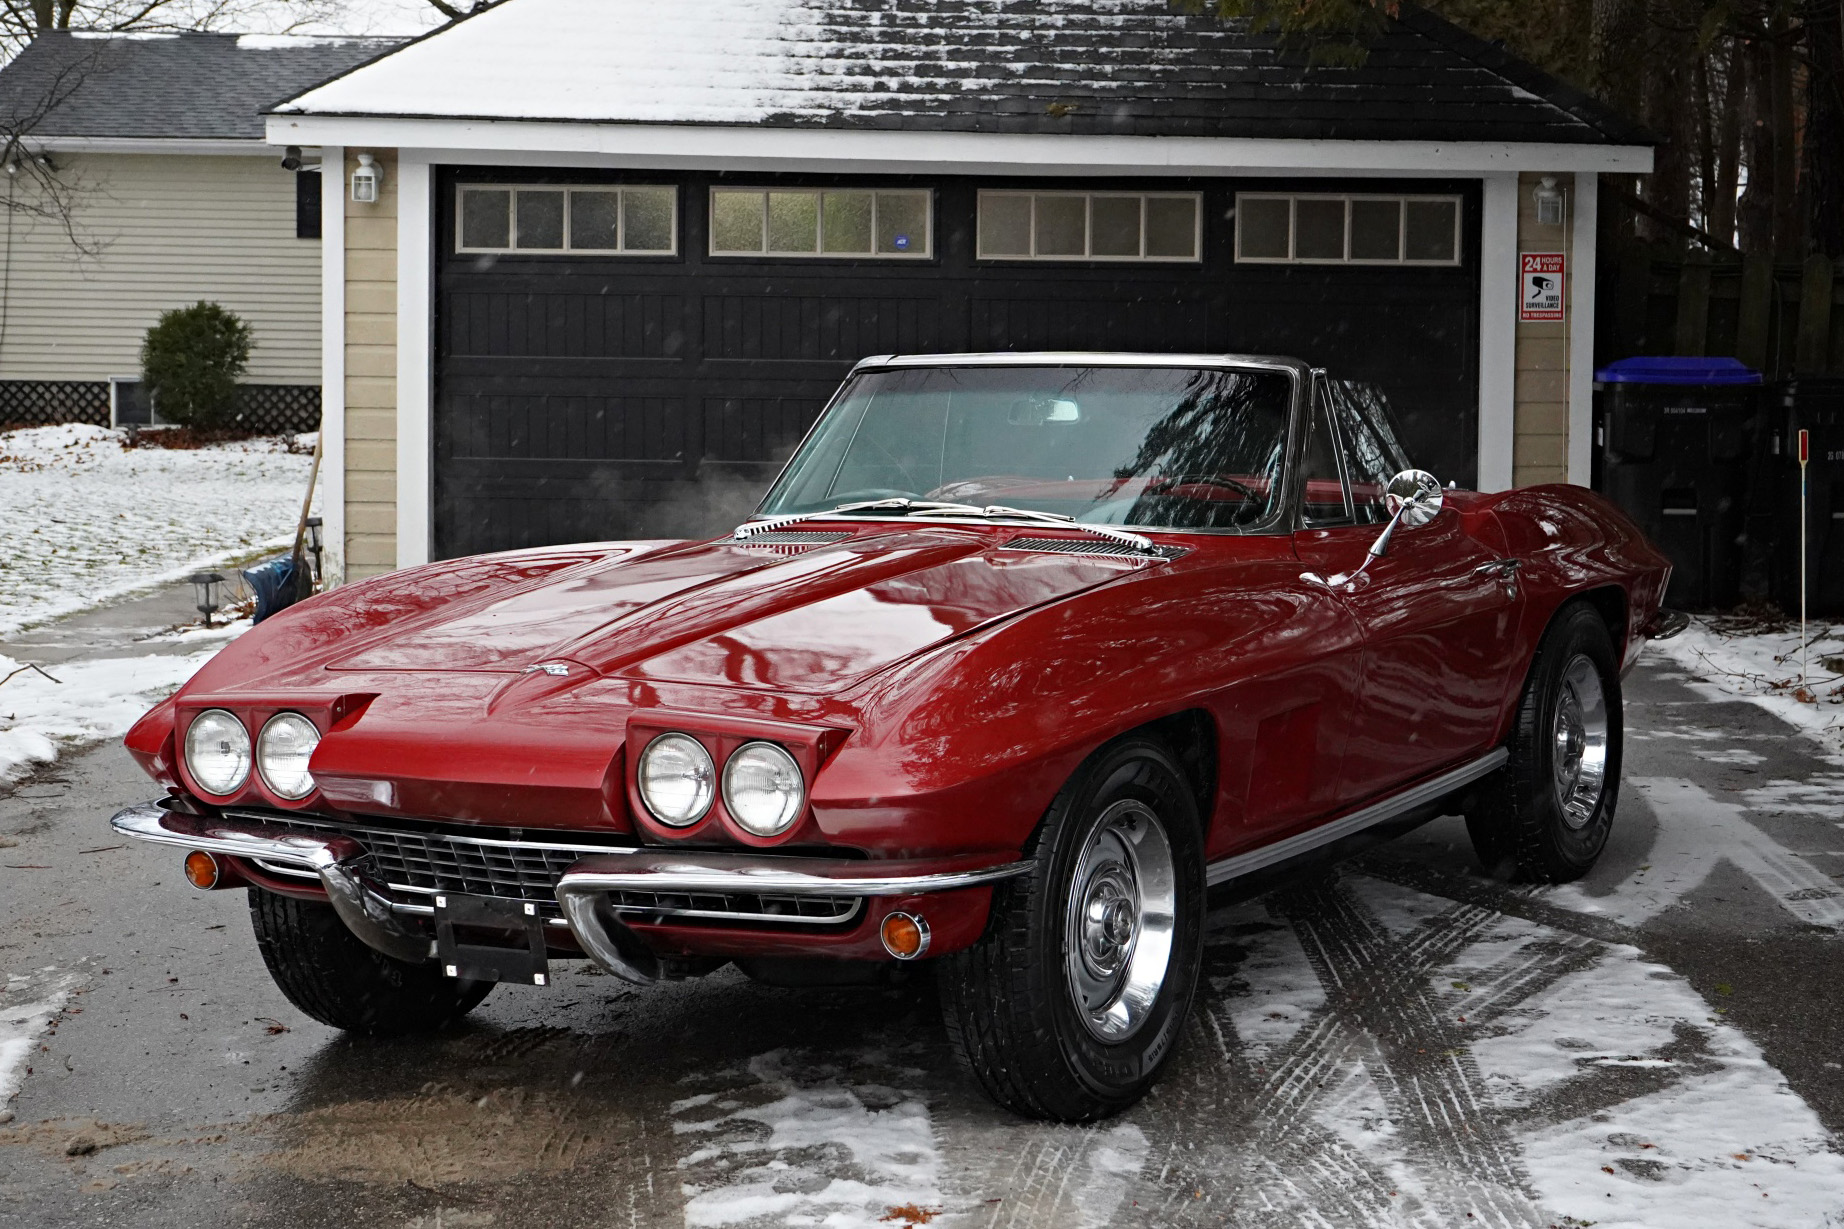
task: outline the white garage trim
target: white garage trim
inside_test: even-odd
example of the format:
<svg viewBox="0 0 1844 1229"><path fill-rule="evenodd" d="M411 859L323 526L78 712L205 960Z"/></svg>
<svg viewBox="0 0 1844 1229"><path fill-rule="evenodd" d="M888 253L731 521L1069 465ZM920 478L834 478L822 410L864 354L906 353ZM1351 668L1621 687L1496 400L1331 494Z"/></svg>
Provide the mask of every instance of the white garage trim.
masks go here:
<svg viewBox="0 0 1844 1229"><path fill-rule="evenodd" d="M1542 169L1554 172L1647 173L1652 167L1652 149L1641 146L1491 142L1362 141L787 129L727 125L583 123L270 114L266 134L272 144L310 145L336 141L355 147L420 149L444 162L483 162L509 165L913 173L1088 175L1122 172L1180 176L1221 174L1447 176Z"/></svg>
<svg viewBox="0 0 1844 1229"><path fill-rule="evenodd" d="M1567 466L1568 482L1583 486L1591 485L1593 448L1592 411L1597 262L1598 175L1579 173L1575 177L1571 255L1574 267L1570 275L1571 297L1569 308L1569 372Z"/></svg>
<svg viewBox="0 0 1844 1229"><path fill-rule="evenodd" d="M396 561L399 568L429 562L432 538L432 309L431 168L427 159L405 152L397 163L397 343L396 386L397 410Z"/></svg>
<svg viewBox="0 0 1844 1229"><path fill-rule="evenodd" d="M322 372L320 437L322 444L321 481L324 553L323 570L332 585L344 581L346 552L345 441L346 262L343 164L344 149L335 145L322 151L325 169L321 175L322 228L321 251L321 353Z"/></svg>
<svg viewBox="0 0 1844 1229"><path fill-rule="evenodd" d="M1478 448L1477 488L1487 492L1509 489L1513 484L1516 326L1518 297L1518 174L1496 173L1484 176L1481 237Z"/></svg>

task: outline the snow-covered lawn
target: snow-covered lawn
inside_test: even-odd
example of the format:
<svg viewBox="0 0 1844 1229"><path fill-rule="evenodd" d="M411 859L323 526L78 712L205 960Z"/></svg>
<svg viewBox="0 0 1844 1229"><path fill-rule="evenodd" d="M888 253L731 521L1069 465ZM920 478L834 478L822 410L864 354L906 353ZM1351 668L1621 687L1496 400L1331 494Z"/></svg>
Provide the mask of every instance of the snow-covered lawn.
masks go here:
<svg viewBox="0 0 1844 1229"><path fill-rule="evenodd" d="M1694 617L1689 628L1676 638L1654 644L1651 649L1709 684L1713 694L1725 694L1755 703L1810 734L1833 751L1844 749L1844 628L1820 619L1806 627L1803 677L1799 624L1728 616Z"/></svg>
<svg viewBox="0 0 1844 1229"><path fill-rule="evenodd" d="M281 439L261 439L184 451L124 448L123 432L79 424L21 429L0 435L0 637L24 626L105 603L114 598L291 541L311 463L310 455L287 452Z"/></svg>
<svg viewBox="0 0 1844 1229"><path fill-rule="evenodd" d="M166 637L177 652L143 656L77 660L38 669L0 654L0 734L0 787L24 776L36 766L54 762L65 748L121 737L148 708L190 678L219 648L250 625L244 621L210 630L198 629Z"/></svg>

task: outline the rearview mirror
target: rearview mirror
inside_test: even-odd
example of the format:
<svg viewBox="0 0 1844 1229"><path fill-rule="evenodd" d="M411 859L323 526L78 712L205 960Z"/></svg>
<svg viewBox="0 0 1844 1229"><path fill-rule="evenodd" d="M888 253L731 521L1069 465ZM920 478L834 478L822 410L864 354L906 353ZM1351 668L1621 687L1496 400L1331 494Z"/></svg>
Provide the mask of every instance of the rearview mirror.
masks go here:
<svg viewBox="0 0 1844 1229"><path fill-rule="evenodd" d="M1384 500L1386 509L1391 513L1392 525L1399 524L1407 528L1419 527L1432 521L1442 508L1444 500L1443 491L1435 476L1424 470L1410 469L1399 472L1391 479L1386 489ZM1382 544L1387 548L1387 530Z"/></svg>
<svg viewBox="0 0 1844 1229"><path fill-rule="evenodd" d="M1410 468L1396 474L1385 487L1384 504L1391 517L1369 549L1364 559L1355 570L1326 577L1304 572L1303 579L1334 588L1350 585L1360 577L1374 560L1386 555L1394 533L1400 527L1418 528L1432 521L1444 504L1444 495L1438 480L1429 472Z"/></svg>

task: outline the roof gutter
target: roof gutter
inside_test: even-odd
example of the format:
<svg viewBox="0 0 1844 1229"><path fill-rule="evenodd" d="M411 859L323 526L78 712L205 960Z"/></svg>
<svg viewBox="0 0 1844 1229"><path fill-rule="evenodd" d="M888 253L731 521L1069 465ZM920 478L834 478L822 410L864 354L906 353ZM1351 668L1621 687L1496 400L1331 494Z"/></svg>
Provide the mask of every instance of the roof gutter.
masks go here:
<svg viewBox="0 0 1844 1229"><path fill-rule="evenodd" d="M170 139L164 138L53 136L32 134L27 138L33 148L53 152L103 154L145 154L276 157L276 147L261 138Z"/></svg>
<svg viewBox="0 0 1844 1229"><path fill-rule="evenodd" d="M540 166L599 166L657 169L834 170L841 172L1090 175L1111 172L1175 176L1239 175L1445 177L1521 171L1649 174L1654 152L1647 146L1571 143L1385 141L892 131L699 124L676 124L271 113L265 117L270 145L324 145L421 150L437 161Z"/></svg>

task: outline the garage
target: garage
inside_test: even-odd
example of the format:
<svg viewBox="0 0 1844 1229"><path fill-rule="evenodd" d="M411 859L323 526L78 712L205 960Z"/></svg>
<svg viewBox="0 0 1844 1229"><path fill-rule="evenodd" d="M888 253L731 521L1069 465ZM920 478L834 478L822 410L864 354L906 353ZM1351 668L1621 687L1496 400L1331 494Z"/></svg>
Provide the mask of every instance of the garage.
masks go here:
<svg viewBox="0 0 1844 1229"><path fill-rule="evenodd" d="M1649 171L1649 137L1593 101L1414 5L1393 10L1362 64L1315 66L1245 24L1155 1L929 4L903 0L834 0L652 11L555 0L570 11L570 38L545 23L545 3L497 5L274 107L268 139L322 153L325 226L326 365L330 567L346 579L473 552L587 540L721 532L745 516L855 360L877 353L1038 350L1279 353L1301 358L1382 394L1408 455L1447 481L1484 488L1589 479L1595 243L1600 177ZM1561 310L1521 315L1521 257L1560 271Z"/></svg>
<svg viewBox="0 0 1844 1229"><path fill-rule="evenodd" d="M506 168L442 168L434 195L442 210L433 427L434 547L438 557L590 539L693 536L727 529L746 515L854 361L874 353L973 350L1117 350L1288 353L1380 387L1389 398L1412 456L1464 485L1475 480L1478 286L1477 185L1421 181L1054 180L506 172Z"/></svg>

